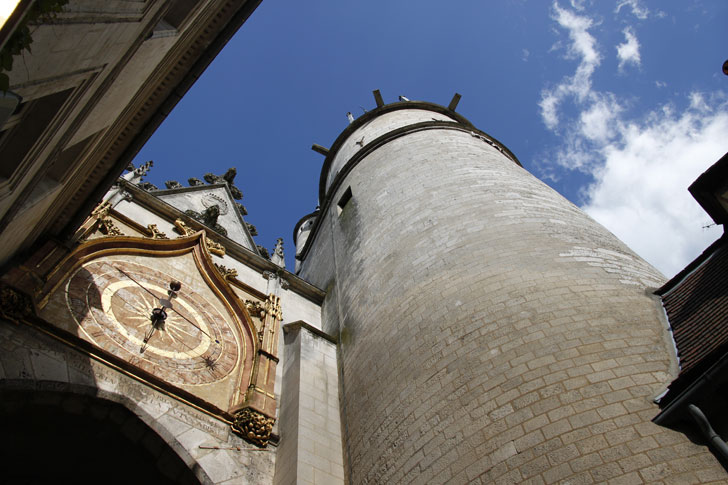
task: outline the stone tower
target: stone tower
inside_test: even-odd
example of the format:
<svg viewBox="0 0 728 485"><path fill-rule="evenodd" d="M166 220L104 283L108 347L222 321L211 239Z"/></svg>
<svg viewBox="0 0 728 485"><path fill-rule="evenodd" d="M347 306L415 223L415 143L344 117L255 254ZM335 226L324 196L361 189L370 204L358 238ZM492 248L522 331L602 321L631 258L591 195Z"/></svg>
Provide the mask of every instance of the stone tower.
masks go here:
<svg viewBox="0 0 728 485"><path fill-rule="evenodd" d="M409 100L385 105L376 90L377 108L352 121L329 149L313 146L326 156L320 179L320 210L303 218L296 228L298 274L326 292L322 311L324 332L338 337L339 368L344 460L349 483L461 483L472 482L593 483L621 479L631 483L654 482L671 475L702 481L726 476L706 448L692 444L685 436L650 422L659 410L653 401L675 374L677 362L658 299L650 292L664 281L662 276L598 223L522 168L518 160L505 146L455 112L459 94L448 107Z"/></svg>

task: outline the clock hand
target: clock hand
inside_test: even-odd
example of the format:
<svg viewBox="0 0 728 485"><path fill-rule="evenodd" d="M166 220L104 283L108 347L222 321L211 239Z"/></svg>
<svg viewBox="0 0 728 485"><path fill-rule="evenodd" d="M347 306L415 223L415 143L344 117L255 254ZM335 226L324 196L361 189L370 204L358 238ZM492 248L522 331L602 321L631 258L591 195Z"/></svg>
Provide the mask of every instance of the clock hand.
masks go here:
<svg viewBox="0 0 728 485"><path fill-rule="evenodd" d="M168 308L173 311L178 315L189 323L198 330L205 335L211 340L219 344L219 340L214 338L196 324L172 307Z"/></svg>
<svg viewBox="0 0 728 485"><path fill-rule="evenodd" d="M210 339L216 343L220 343L218 339L215 339L196 324L172 307L168 307L173 311ZM121 269L117 267L113 266L113 267L135 283L141 288L159 300L159 297L150 290L145 287L133 277Z"/></svg>
<svg viewBox="0 0 728 485"><path fill-rule="evenodd" d="M141 288L151 295L157 300L161 299L160 298L150 290L148 289L139 282L133 277L118 267L112 266L113 267L118 271L125 275L128 278L136 284Z"/></svg>

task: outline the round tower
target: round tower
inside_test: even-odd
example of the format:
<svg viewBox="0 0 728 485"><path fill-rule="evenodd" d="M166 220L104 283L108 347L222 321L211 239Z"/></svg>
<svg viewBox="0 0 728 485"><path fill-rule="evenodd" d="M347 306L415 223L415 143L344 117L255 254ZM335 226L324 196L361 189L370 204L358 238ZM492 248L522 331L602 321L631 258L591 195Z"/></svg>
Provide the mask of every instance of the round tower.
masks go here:
<svg viewBox="0 0 728 485"><path fill-rule="evenodd" d="M683 458L687 449L701 457L689 468L717 466L711 456L679 434L650 423L659 410L653 402L676 371L676 363L659 302L648 290L663 283L662 276L589 216L522 168L515 156L497 140L478 129L452 109L430 103L412 101L381 105L352 122L329 149L320 178L320 208L303 242L297 249L301 277L327 291L323 309L324 330L338 337L344 458L350 483L520 482L549 483L568 479L578 483L606 482L619 477L637 482L658 480L670 461Z"/></svg>

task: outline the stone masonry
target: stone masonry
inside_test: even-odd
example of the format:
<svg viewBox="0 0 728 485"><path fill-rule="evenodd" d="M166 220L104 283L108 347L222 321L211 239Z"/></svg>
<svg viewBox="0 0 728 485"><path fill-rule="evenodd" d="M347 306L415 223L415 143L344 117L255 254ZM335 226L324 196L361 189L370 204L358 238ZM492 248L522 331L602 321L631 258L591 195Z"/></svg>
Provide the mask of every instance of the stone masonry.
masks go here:
<svg viewBox="0 0 728 485"><path fill-rule="evenodd" d="M596 222L520 167L507 149L449 109L427 103L415 102L383 106L357 119L332 146L324 166L320 215L301 253L301 276L328 293L322 310L323 330L339 338L341 406L345 469L349 483L690 483L726 480L725 472L705 447L694 444L683 435L650 422L659 410L653 401L676 374L677 364L659 302L651 292L664 278Z"/></svg>

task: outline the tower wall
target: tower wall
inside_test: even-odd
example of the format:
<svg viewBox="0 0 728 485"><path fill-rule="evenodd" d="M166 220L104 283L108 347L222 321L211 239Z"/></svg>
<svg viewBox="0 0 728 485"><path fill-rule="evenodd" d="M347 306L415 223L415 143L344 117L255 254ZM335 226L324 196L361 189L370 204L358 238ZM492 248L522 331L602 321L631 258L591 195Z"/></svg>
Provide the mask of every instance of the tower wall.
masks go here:
<svg viewBox="0 0 728 485"><path fill-rule="evenodd" d="M595 221L519 166L504 147L451 112L452 122L437 122L427 109L447 114L435 105L401 103L378 108L398 112L388 136L373 112L352 124L333 145L322 174L322 211L302 253L301 276L328 292L323 308L324 330L339 337L343 432L348 479L353 483L520 482L551 483L568 478L576 483L606 482L618 477L631 482L652 482L671 475L700 480L700 473L720 473L720 467L707 450L650 421L658 411L652 400L663 389L677 369L658 303L647 289L661 284L663 277Z"/></svg>

